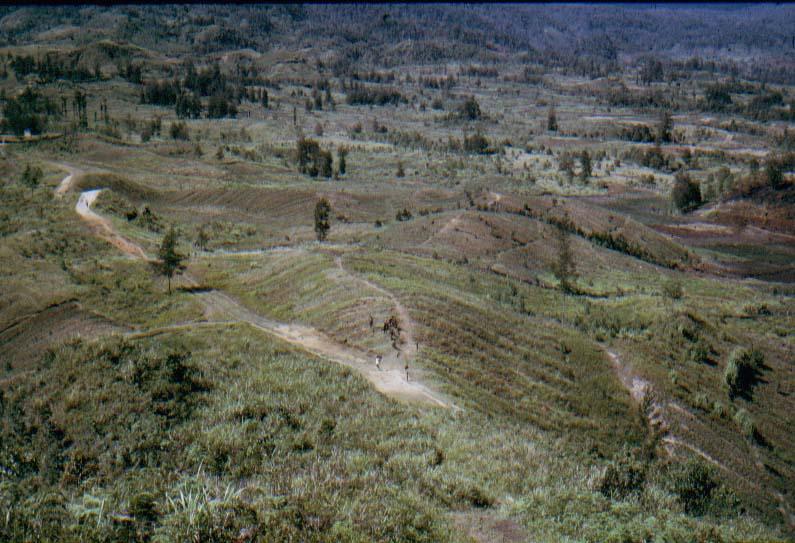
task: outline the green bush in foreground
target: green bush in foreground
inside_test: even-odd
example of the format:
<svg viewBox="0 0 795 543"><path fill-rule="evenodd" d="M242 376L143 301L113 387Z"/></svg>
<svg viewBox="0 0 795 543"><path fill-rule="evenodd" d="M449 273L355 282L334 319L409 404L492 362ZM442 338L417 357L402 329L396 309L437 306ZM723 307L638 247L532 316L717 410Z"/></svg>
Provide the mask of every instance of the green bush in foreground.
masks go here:
<svg viewBox="0 0 795 543"><path fill-rule="evenodd" d="M753 349L736 348L730 355L728 362L724 372L724 381L728 388L730 398L748 392L752 386L754 382L756 374L761 368L764 362L764 356L760 351Z"/></svg>

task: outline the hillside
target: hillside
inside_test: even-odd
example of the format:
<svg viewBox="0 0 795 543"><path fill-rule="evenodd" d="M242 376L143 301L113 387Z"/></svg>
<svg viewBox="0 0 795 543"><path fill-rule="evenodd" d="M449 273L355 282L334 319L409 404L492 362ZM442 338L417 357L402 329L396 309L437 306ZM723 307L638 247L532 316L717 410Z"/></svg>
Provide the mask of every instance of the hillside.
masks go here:
<svg viewBox="0 0 795 543"><path fill-rule="evenodd" d="M795 84L790 53L795 20L790 5L592 6L588 5L248 5L0 7L0 541L344 541L511 542L790 541L795 535L795 262Z"/></svg>

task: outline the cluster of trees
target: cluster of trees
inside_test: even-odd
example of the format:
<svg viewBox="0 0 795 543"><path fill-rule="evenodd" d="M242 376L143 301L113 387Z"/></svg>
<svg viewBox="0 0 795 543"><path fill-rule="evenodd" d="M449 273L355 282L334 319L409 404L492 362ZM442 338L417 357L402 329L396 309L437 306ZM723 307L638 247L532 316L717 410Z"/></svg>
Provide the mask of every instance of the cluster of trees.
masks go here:
<svg viewBox="0 0 795 543"><path fill-rule="evenodd" d="M620 139L636 142L649 143L653 142L658 143L670 143L673 139L673 123L671 115L666 108L662 113L658 124L655 130L646 125L635 125L623 129L619 135Z"/></svg>
<svg viewBox="0 0 795 543"><path fill-rule="evenodd" d="M141 92L141 103L163 106L174 106L177 116L181 118L201 118L203 107L201 99L196 92L189 92L181 86L179 80L165 81L151 81L145 83ZM220 93L211 96L208 102L207 113L209 118L235 117L238 112L235 101Z"/></svg>
<svg viewBox="0 0 795 543"><path fill-rule="evenodd" d="M459 118L470 121L479 120L483 114L479 104L474 96L470 96L460 105L458 112Z"/></svg>
<svg viewBox="0 0 795 543"><path fill-rule="evenodd" d="M587 183L592 175L592 158L587 149L583 149L576 157L580 163L580 167L579 178L583 183ZM558 167L560 171L565 173L570 182L575 177L575 155L568 152L563 152L558 159Z"/></svg>
<svg viewBox="0 0 795 543"><path fill-rule="evenodd" d="M188 61L185 67L185 76L183 80L183 87L205 97L221 93L226 93L227 89L227 77L221 72L219 64L215 63L211 66L197 70L192 62Z"/></svg>
<svg viewBox="0 0 795 543"><path fill-rule="evenodd" d="M203 110L203 106L200 98L194 93L189 93L183 92L177 97L175 105L176 115L180 118L200 118Z"/></svg>
<svg viewBox="0 0 795 543"><path fill-rule="evenodd" d="M229 100L224 96L220 94L211 96L208 103L208 117L211 118L236 117L238 112L237 107L234 102Z"/></svg>
<svg viewBox="0 0 795 543"><path fill-rule="evenodd" d="M60 79L66 79L75 82L98 80L101 76L99 65L95 64L92 71L78 62L78 57L70 58L63 58L54 53L50 52L37 59L30 55L13 56L9 63L17 78L21 79L34 73L42 83L50 82Z"/></svg>
<svg viewBox="0 0 795 543"><path fill-rule="evenodd" d="M306 174L316 178L319 175L327 178L331 178L333 174L333 158L331 152L322 149L317 141L302 136L298 139L296 152L299 171L303 174ZM343 164L342 169L344 172L344 157L339 161Z"/></svg>
<svg viewBox="0 0 795 543"><path fill-rule="evenodd" d="M3 106L3 118L1 127L3 132L9 132L19 135L24 134L25 130L29 130L33 134L40 134L45 130L49 116L59 116L61 111L54 102L30 88L26 88L17 98L9 98Z"/></svg>
<svg viewBox="0 0 795 543"><path fill-rule="evenodd" d="M119 64L117 68L119 75L124 79L134 84L141 84L143 80L142 77L142 64L134 64L128 61L124 64Z"/></svg>
<svg viewBox="0 0 795 543"><path fill-rule="evenodd" d="M460 70L460 74L463 75L473 77L479 77L496 78L500 75L496 67L481 66L471 65L463 66Z"/></svg>
<svg viewBox="0 0 795 543"><path fill-rule="evenodd" d="M396 105L409 102L396 88L383 88L365 85L351 81L347 86L343 86L343 89L346 93L346 102L350 105L375 105L379 106L392 105Z"/></svg>
<svg viewBox="0 0 795 543"><path fill-rule="evenodd" d="M149 81L145 82L141 91L140 100L142 104L149 104L163 106L172 106L176 104L177 97L181 94L181 89L178 81L173 81L165 80L163 81Z"/></svg>
<svg viewBox="0 0 795 543"><path fill-rule="evenodd" d="M452 75L448 75L450 76L444 77L420 76L417 80L418 85L425 88L445 90L450 90L456 86L457 82L456 78Z"/></svg>
<svg viewBox="0 0 795 543"><path fill-rule="evenodd" d="M381 84L392 84L397 80L397 76L394 71L384 72L378 72L374 71L366 72L362 72L352 71L349 76L351 80L360 81L366 81Z"/></svg>
<svg viewBox="0 0 795 543"><path fill-rule="evenodd" d="M682 212L686 212L697 207L702 204L701 190L699 184L689 176L686 172L681 171L676 174L672 188L671 195L671 201L678 210Z"/></svg>
<svg viewBox="0 0 795 543"><path fill-rule="evenodd" d="M492 154L496 152L495 150L491 148L489 140L484 136L478 132L471 136L464 136L463 143L463 150L468 153L487 154Z"/></svg>
<svg viewBox="0 0 795 543"><path fill-rule="evenodd" d="M664 69L661 61L653 57L643 59L638 75L639 81L645 85L649 86L653 82L663 81L664 77Z"/></svg>

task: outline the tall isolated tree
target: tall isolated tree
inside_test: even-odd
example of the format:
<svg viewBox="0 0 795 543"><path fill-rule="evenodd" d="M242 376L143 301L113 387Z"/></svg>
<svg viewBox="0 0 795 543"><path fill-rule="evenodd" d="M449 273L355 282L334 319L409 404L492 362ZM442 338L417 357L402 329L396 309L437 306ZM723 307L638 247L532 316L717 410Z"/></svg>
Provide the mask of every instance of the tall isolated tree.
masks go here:
<svg viewBox="0 0 795 543"><path fill-rule="evenodd" d="M574 285L577 275L574 259L571 251L569 235L562 225L557 225L556 232L558 255L553 267L553 272L560 283L561 289L565 292L570 293L575 291Z"/></svg>
<svg viewBox="0 0 795 543"><path fill-rule="evenodd" d="M783 162L779 157L769 156L766 162L765 173L769 185L774 189L778 189L784 186L784 167Z"/></svg>
<svg viewBox="0 0 795 543"><path fill-rule="evenodd" d="M558 130L558 125L556 116L556 112L554 106L552 106L549 111L548 115L547 124L547 130L555 132Z"/></svg>
<svg viewBox="0 0 795 543"><path fill-rule="evenodd" d="M339 175L346 175L346 158L348 153L348 149L344 147L340 147L338 150L338 169Z"/></svg>
<svg viewBox="0 0 795 543"><path fill-rule="evenodd" d="M331 206L327 199L323 198L317 202L314 212L314 228L318 241L323 242L326 238L330 227L329 216L330 218Z"/></svg>
<svg viewBox="0 0 795 543"><path fill-rule="evenodd" d="M163 239L158 253L159 261L159 268L160 274L168 278L168 293L171 294L171 280L176 271L180 269L184 256L176 251L178 239L176 231L172 225Z"/></svg>
<svg viewBox="0 0 795 543"><path fill-rule="evenodd" d="M570 153L566 151L561 154L558 159L558 169L566 174L568 181L571 182L573 178L574 174L574 160Z"/></svg>
<svg viewBox="0 0 795 543"><path fill-rule="evenodd" d="M700 188L699 184L690 177L687 173L680 170L675 176L674 182L671 191L671 198L672 202L677 209L683 213L701 205L702 201Z"/></svg>
<svg viewBox="0 0 795 543"><path fill-rule="evenodd" d="M592 164L591 157L586 148L581 153L579 158L581 167L580 178L583 183L587 183L592 174Z"/></svg>
<svg viewBox="0 0 795 543"><path fill-rule="evenodd" d="M668 110L664 110L661 116L658 126L658 131L657 136L658 142L667 143L672 142L672 131L673 123L671 114Z"/></svg>

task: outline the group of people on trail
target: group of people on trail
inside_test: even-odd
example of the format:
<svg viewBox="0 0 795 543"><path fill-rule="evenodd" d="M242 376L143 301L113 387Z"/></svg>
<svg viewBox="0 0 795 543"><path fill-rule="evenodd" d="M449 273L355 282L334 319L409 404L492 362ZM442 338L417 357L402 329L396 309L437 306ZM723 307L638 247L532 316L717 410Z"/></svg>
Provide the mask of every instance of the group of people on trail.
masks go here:
<svg viewBox="0 0 795 543"><path fill-rule="evenodd" d="M400 334L401 330L398 319L393 315L386 320L383 326L383 331L385 334L389 333L392 341L392 345L397 351L397 357L401 355L401 350L398 346L400 339ZM376 367L380 372L383 358L380 354L376 354L375 361ZM407 382L409 379L409 369L408 360L406 357L404 366ZM371 313L369 316L369 324L372 331L374 332L374 319ZM419 346L418 342L415 342L416 349L419 350Z"/></svg>
<svg viewBox="0 0 795 543"><path fill-rule="evenodd" d="M375 358L376 369L377 368L380 372L381 368L381 363L383 359L381 355L377 354ZM407 358L404 367L406 374L406 379L408 382L409 378L409 374L408 372L409 368L408 361Z"/></svg>

